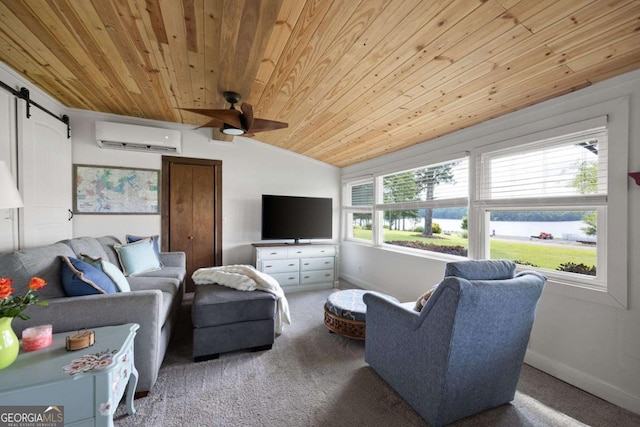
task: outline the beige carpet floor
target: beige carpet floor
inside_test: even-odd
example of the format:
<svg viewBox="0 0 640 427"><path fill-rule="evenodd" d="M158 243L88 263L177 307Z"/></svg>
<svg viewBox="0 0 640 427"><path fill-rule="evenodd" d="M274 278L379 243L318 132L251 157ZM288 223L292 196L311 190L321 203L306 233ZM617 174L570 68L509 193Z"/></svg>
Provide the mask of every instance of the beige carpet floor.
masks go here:
<svg viewBox="0 0 640 427"><path fill-rule="evenodd" d="M116 426L264 426L268 427L339 426L426 426L424 420L395 393L364 361L364 343L328 333L323 324L323 303L332 290L292 293L288 297L292 315L292 325L285 326L284 333L276 339L272 350L257 353L237 352L222 355L220 359L197 363L191 361L190 301L185 303L179 324L160 372L158 381L148 396L134 401L138 412L132 416L127 415L124 405L120 405L115 417ZM640 426L640 416L604 401L529 366L524 365L515 400L511 403L459 421L454 426Z"/></svg>

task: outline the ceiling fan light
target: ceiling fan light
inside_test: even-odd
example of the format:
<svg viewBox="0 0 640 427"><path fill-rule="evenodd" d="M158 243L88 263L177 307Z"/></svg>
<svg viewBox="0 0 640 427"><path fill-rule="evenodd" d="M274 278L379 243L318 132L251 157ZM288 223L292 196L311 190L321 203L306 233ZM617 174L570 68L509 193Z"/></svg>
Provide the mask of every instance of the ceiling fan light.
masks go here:
<svg viewBox="0 0 640 427"><path fill-rule="evenodd" d="M232 135L236 136L244 134L246 132L242 129L240 129L226 124L221 128L221 132L228 135Z"/></svg>

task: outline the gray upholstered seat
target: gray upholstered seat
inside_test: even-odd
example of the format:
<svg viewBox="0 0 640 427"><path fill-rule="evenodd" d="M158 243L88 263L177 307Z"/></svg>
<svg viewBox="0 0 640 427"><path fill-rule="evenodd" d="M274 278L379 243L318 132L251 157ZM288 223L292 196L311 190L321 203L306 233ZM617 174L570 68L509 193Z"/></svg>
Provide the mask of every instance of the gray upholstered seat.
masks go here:
<svg viewBox="0 0 640 427"><path fill-rule="evenodd" d="M515 266L511 261L466 261L447 264L444 278L422 310L418 312L373 294L366 294L363 299L367 305L367 327L365 347L365 361L431 425L439 426L513 400L536 310L546 279L536 272L524 272L514 276Z"/></svg>
<svg viewBox="0 0 640 427"><path fill-rule="evenodd" d="M219 285L197 285L192 307L193 339L193 357L195 361L199 361L216 358L222 353L245 349L258 350L270 349L275 339L275 323L276 298L273 294L262 291L242 291Z"/></svg>

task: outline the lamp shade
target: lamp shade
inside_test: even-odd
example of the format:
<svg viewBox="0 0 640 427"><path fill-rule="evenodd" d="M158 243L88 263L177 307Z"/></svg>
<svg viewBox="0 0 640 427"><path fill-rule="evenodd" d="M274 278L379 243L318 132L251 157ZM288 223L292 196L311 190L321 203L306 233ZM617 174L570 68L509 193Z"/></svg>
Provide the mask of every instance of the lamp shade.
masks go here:
<svg viewBox="0 0 640 427"><path fill-rule="evenodd" d="M23 203L12 175L4 161L0 161L0 209L5 209L22 207Z"/></svg>

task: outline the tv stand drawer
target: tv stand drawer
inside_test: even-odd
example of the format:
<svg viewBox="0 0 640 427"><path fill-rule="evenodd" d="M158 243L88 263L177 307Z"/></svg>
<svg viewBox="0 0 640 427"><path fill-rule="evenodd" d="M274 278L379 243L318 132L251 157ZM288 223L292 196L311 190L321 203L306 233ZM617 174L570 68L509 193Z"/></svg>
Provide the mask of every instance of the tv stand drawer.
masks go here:
<svg viewBox="0 0 640 427"><path fill-rule="evenodd" d="M300 272L300 284L306 284L326 282L329 283L334 281L334 270L333 269L329 270L311 271Z"/></svg>
<svg viewBox="0 0 640 427"><path fill-rule="evenodd" d="M300 271L306 271L334 269L334 257L320 257L316 258L306 258L300 260Z"/></svg>
<svg viewBox="0 0 640 427"><path fill-rule="evenodd" d="M296 272L282 273L275 273L270 275L283 287L295 285L299 285L299 274L296 270Z"/></svg>
<svg viewBox="0 0 640 427"><path fill-rule="evenodd" d="M275 259L271 260L268 260L261 262L261 268L259 267L257 268L261 271L269 274L273 273L290 272L295 272L299 271L299 260L295 259Z"/></svg>
<svg viewBox="0 0 640 427"><path fill-rule="evenodd" d="M316 246L311 245L307 246L301 246L288 248L288 258L299 258L322 257L334 257L336 254L336 250L334 246Z"/></svg>

